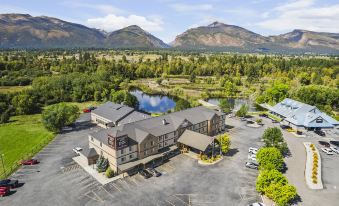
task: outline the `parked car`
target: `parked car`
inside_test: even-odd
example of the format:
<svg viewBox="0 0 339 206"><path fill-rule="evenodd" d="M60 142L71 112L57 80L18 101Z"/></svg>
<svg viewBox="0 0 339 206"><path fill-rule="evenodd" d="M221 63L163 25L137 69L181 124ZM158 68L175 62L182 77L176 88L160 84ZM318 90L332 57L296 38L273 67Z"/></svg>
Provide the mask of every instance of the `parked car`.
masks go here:
<svg viewBox="0 0 339 206"><path fill-rule="evenodd" d="M324 141L318 141L319 144L326 147L330 147L330 144L328 142Z"/></svg>
<svg viewBox="0 0 339 206"><path fill-rule="evenodd" d="M35 159L27 159L29 160L24 160L20 163L23 165L34 165L39 163L39 161Z"/></svg>
<svg viewBox="0 0 339 206"><path fill-rule="evenodd" d="M329 148L321 148L322 151L328 155L332 155L335 153Z"/></svg>
<svg viewBox="0 0 339 206"><path fill-rule="evenodd" d="M240 120L242 121L246 121L248 120L244 117L241 117Z"/></svg>
<svg viewBox="0 0 339 206"><path fill-rule="evenodd" d="M259 203L253 203L247 206L266 206L262 203L257 202Z"/></svg>
<svg viewBox="0 0 339 206"><path fill-rule="evenodd" d="M339 147L339 141L330 141L331 144L336 146Z"/></svg>
<svg viewBox="0 0 339 206"><path fill-rule="evenodd" d="M146 170L143 170L139 172L141 176L142 176L146 179L150 178L151 177L153 176Z"/></svg>
<svg viewBox="0 0 339 206"><path fill-rule="evenodd" d="M84 110L83 108L83 113L90 113L92 111L90 109L86 108Z"/></svg>
<svg viewBox="0 0 339 206"><path fill-rule="evenodd" d="M281 124L280 127L283 129L290 129L291 127L290 126Z"/></svg>
<svg viewBox="0 0 339 206"><path fill-rule="evenodd" d="M259 114L260 117L268 117L268 115L266 114Z"/></svg>
<svg viewBox="0 0 339 206"><path fill-rule="evenodd" d="M315 130L314 132L320 136L325 136L325 132L321 130Z"/></svg>
<svg viewBox="0 0 339 206"><path fill-rule="evenodd" d="M80 147L76 147L72 150L78 155L80 155L80 151L82 151L82 148Z"/></svg>
<svg viewBox="0 0 339 206"><path fill-rule="evenodd" d="M331 146L330 149L334 152L338 154L339 154L339 149L336 147Z"/></svg>
<svg viewBox="0 0 339 206"><path fill-rule="evenodd" d="M0 187L8 187L12 189L18 187L19 183L18 180L4 179L5 180L0 180Z"/></svg>
<svg viewBox="0 0 339 206"><path fill-rule="evenodd" d="M88 109L92 111L93 110L97 108L93 106L89 106Z"/></svg>
<svg viewBox="0 0 339 206"><path fill-rule="evenodd" d="M248 159L253 161L257 162L256 155L252 154L249 154L248 157Z"/></svg>
<svg viewBox="0 0 339 206"><path fill-rule="evenodd" d="M259 149L258 148L250 147L249 149L249 153L257 154L255 153L257 153Z"/></svg>
<svg viewBox="0 0 339 206"><path fill-rule="evenodd" d="M0 196L2 197L8 195L10 192L10 187L0 187Z"/></svg>
<svg viewBox="0 0 339 206"><path fill-rule="evenodd" d="M162 176L160 175L162 174L153 168L147 168L146 170L151 174L156 177Z"/></svg>
<svg viewBox="0 0 339 206"><path fill-rule="evenodd" d="M254 169L258 169L258 167L259 165L253 162L246 162L245 166L248 168Z"/></svg>

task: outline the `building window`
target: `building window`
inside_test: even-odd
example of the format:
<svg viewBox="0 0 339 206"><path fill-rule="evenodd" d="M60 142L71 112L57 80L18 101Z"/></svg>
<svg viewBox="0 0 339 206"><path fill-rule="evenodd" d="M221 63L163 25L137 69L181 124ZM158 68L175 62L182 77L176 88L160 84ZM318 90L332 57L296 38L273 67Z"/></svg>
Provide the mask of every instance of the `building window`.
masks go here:
<svg viewBox="0 0 339 206"><path fill-rule="evenodd" d="M155 145L154 144L153 140L152 142L151 140L151 146Z"/></svg>
<svg viewBox="0 0 339 206"><path fill-rule="evenodd" d="M174 136L176 136L177 135L177 131L174 131Z"/></svg>
<svg viewBox="0 0 339 206"><path fill-rule="evenodd" d="M165 137L166 140L168 138L168 134L166 134Z"/></svg>
<svg viewBox="0 0 339 206"><path fill-rule="evenodd" d="M122 157L121 160L123 163L125 161L125 157Z"/></svg>
<svg viewBox="0 0 339 206"><path fill-rule="evenodd" d="M132 159L133 157L132 153L130 156L129 154L129 158Z"/></svg>
<svg viewBox="0 0 339 206"><path fill-rule="evenodd" d="M102 142L100 142L100 147L102 147Z"/></svg>
<svg viewBox="0 0 339 206"><path fill-rule="evenodd" d="M130 145L129 150L130 151L132 151L132 147Z"/></svg>
<svg viewBox="0 0 339 206"><path fill-rule="evenodd" d="M124 149L122 149L121 152L121 154L124 154Z"/></svg>
<svg viewBox="0 0 339 206"><path fill-rule="evenodd" d="M158 138L160 142L162 140L162 136L160 136Z"/></svg>
<svg viewBox="0 0 339 206"><path fill-rule="evenodd" d="M92 136L91 139L92 143L94 140L94 138Z"/></svg>

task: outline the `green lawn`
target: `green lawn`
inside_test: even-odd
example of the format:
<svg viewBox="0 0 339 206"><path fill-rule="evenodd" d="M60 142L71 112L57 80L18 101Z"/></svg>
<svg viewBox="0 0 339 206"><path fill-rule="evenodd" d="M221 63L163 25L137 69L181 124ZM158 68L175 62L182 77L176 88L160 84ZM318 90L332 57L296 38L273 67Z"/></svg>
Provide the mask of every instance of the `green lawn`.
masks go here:
<svg viewBox="0 0 339 206"><path fill-rule="evenodd" d="M44 128L41 122L41 117L40 113L35 115L31 115L17 116L11 118L11 121L12 122L0 125L0 154L4 154L4 158L3 158L6 170L8 172L10 168L23 158L28 158L26 157L31 156L41 150L48 142L54 138L55 134L48 131ZM0 178L3 173L3 169L0 160Z"/></svg>

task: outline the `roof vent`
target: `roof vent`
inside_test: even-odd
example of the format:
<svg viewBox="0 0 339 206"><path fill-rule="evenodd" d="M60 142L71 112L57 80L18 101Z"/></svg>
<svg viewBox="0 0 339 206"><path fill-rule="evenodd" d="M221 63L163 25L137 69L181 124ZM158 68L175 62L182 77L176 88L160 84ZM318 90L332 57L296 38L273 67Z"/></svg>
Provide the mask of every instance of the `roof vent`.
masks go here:
<svg viewBox="0 0 339 206"><path fill-rule="evenodd" d="M163 125L166 125L167 123L166 119L163 119L162 121Z"/></svg>

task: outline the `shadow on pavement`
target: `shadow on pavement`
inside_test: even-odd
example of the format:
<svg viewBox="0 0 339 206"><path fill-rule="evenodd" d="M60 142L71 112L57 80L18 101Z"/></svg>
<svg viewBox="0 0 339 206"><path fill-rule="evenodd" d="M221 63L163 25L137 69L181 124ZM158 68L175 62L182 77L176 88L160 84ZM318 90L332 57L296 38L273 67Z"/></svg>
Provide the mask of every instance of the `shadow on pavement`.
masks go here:
<svg viewBox="0 0 339 206"><path fill-rule="evenodd" d="M232 148L234 149L230 149L225 155L226 156L231 157L235 155L235 154L239 152L238 148Z"/></svg>

